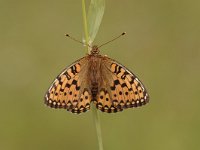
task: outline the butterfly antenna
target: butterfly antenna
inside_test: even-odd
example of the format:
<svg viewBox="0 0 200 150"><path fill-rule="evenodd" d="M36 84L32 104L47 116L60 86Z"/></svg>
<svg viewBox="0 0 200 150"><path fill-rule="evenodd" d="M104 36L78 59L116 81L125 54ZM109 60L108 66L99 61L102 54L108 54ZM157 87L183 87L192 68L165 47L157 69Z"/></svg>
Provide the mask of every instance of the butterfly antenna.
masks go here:
<svg viewBox="0 0 200 150"><path fill-rule="evenodd" d="M114 41L122 36L126 34L126 32L123 32L123 33L111 40L97 47L99 48L109 43Z"/></svg>
<svg viewBox="0 0 200 150"><path fill-rule="evenodd" d="M80 41L72 37L68 34L65 34L65 36L66 36L73 40L74 41L75 41L84 45L85 47L85 45L91 48L91 46L90 45Z"/></svg>

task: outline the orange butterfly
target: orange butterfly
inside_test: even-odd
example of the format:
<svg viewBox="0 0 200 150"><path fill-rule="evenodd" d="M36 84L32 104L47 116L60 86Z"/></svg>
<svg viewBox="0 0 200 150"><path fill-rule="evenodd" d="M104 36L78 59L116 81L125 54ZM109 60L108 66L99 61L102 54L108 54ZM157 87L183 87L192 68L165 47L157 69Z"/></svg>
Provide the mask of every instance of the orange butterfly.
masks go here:
<svg viewBox="0 0 200 150"><path fill-rule="evenodd" d="M93 102L97 108L103 112L112 113L118 112L123 110L123 109L141 106L146 104L149 100L149 96L144 86L140 80L129 70L125 67L116 61L106 56L99 55L99 47L93 46L90 54L88 54L84 57L76 61L61 72L53 82L50 87L46 93L45 98L45 104L53 108L63 108L73 113L78 113L85 112L90 109L90 103Z"/></svg>

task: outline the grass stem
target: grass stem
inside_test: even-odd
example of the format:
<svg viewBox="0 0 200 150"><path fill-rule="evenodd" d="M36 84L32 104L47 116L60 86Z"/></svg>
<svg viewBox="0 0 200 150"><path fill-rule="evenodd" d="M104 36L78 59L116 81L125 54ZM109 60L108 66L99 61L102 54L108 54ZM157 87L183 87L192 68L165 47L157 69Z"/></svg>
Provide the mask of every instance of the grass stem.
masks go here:
<svg viewBox="0 0 200 150"><path fill-rule="evenodd" d="M100 119L97 108L93 105L92 108L94 120L96 128L98 141L99 149L99 150L103 150L103 146L102 137L101 130Z"/></svg>
<svg viewBox="0 0 200 150"><path fill-rule="evenodd" d="M90 53L88 45L89 43L88 29L87 20L86 9L85 4L85 0L82 0L82 7L83 21L84 28L85 38L85 42L87 47L86 47L89 55L89 53Z"/></svg>
<svg viewBox="0 0 200 150"><path fill-rule="evenodd" d="M100 120L97 109L96 108L93 104L92 106L92 110L95 124L96 128L98 142L99 148L99 150L103 150L103 146L102 137L101 131ZM89 41L88 28L87 17L86 13L85 0L82 0L82 7L83 17L83 21L85 36L85 40L87 47L88 54L90 54L90 47L88 47Z"/></svg>

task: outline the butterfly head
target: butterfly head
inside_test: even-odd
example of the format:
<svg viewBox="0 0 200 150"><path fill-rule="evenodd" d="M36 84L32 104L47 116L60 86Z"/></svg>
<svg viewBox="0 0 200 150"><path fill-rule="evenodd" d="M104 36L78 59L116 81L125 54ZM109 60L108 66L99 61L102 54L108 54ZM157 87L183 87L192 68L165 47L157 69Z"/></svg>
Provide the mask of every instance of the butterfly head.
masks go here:
<svg viewBox="0 0 200 150"><path fill-rule="evenodd" d="M97 45L93 45L95 46L92 46L91 54L94 55L98 55L100 51Z"/></svg>

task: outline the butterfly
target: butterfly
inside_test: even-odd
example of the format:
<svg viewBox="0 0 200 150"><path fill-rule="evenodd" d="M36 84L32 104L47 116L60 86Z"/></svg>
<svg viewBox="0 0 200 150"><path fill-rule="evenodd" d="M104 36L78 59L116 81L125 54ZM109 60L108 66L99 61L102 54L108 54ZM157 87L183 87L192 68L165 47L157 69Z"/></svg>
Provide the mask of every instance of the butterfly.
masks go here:
<svg viewBox="0 0 200 150"><path fill-rule="evenodd" d="M98 46L93 46L90 54L88 54L84 57L76 61L69 66L64 69L56 78L53 82L48 90L45 95L45 104L53 108L62 108L73 113L77 114L88 111L92 102L95 104L96 108L103 112L112 113L119 112L127 108L137 107L144 105L149 102L149 96L144 86L140 80L127 68L116 61L108 57L99 54L100 51Z"/></svg>

